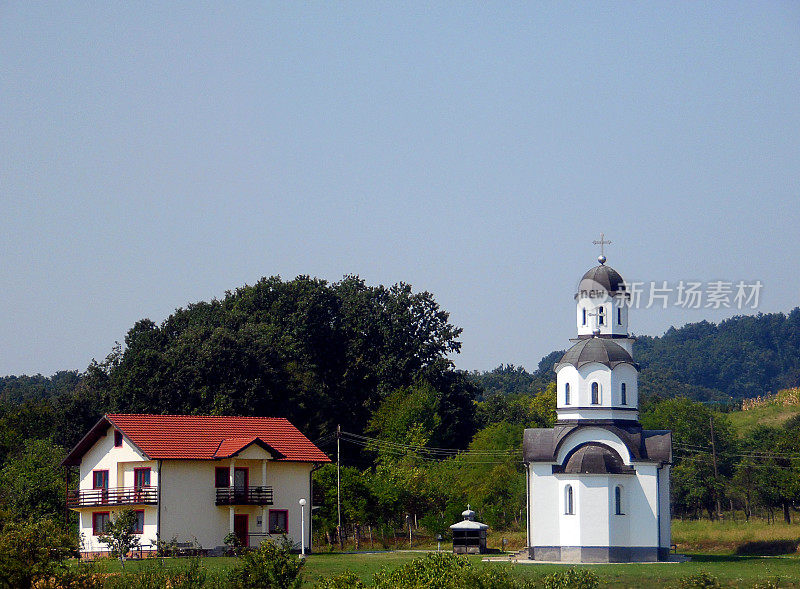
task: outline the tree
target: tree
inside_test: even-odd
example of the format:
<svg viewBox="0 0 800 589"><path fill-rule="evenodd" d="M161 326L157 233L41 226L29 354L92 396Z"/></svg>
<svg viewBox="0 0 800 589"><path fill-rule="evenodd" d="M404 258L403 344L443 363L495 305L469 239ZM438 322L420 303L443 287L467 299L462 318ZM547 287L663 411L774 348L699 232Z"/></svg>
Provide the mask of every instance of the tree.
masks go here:
<svg viewBox="0 0 800 589"><path fill-rule="evenodd" d="M76 539L65 528L63 524L47 518L19 522L7 523L0 534L0 587L12 589L26 589L33 586L34 582L40 579L48 579L67 568L65 558L72 555L77 549Z"/></svg>
<svg viewBox="0 0 800 589"><path fill-rule="evenodd" d="M137 521L138 517L136 511L130 508L126 508L117 514L117 515L101 536L99 536L99 540L107 544L113 557L118 557L124 569L125 559L130 551L134 549L139 545L139 538L136 533Z"/></svg>
<svg viewBox="0 0 800 589"><path fill-rule="evenodd" d="M13 521L19 521L31 518L56 517L63 521L65 514L65 498L64 493L65 485L60 464L65 456L65 451L48 440L42 439L29 439L24 441L22 448L5 463L0 471L0 503L3 509L4 518Z"/></svg>

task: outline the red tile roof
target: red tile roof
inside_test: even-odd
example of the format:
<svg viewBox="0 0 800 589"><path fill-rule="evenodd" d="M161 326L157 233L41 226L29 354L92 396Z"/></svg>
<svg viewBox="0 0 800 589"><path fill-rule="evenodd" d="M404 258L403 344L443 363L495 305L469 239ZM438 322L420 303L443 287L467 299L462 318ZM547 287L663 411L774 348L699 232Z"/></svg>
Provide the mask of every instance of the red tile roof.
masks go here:
<svg viewBox="0 0 800 589"><path fill-rule="evenodd" d="M78 465L82 456L105 432L110 424L118 429L150 459L190 459L209 460L232 455L259 439L275 456L278 461L331 462L328 457L285 418L222 416L200 416L133 414L106 414L76 446L63 462L67 465Z"/></svg>

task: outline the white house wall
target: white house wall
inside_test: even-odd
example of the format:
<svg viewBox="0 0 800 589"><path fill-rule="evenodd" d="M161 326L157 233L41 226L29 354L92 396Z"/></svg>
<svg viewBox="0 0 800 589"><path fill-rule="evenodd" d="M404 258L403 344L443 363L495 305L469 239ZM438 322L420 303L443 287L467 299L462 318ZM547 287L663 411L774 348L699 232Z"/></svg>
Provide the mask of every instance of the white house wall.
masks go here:
<svg viewBox="0 0 800 589"><path fill-rule="evenodd" d="M106 432L106 435L98 440L81 458L79 488L85 490L93 488L93 470L109 470L109 488L133 486L133 462L137 468L150 466L153 470L151 474L151 485L156 485L155 472L155 461L149 461L123 436L122 447L114 447L114 434L115 429L112 425ZM130 483L124 483L126 472L130 472Z"/></svg>
<svg viewBox="0 0 800 589"><path fill-rule="evenodd" d="M210 461L164 461L162 466L161 513L161 537L168 541L175 537L180 541L195 541L205 548L214 548L223 545L223 540L230 530L230 506L216 506L215 467L229 468L230 460ZM267 485L273 488L273 505L266 506L266 511L260 506L233 506L234 514L248 515L248 529L251 534L262 532L257 520L271 510L288 510L288 536L299 546L301 534L299 498L305 498L308 502L305 515L306 532L305 537L306 547L310 546L309 475L312 465L308 463L273 462L267 464ZM236 460L233 466L249 468L249 486L262 486L262 460Z"/></svg>

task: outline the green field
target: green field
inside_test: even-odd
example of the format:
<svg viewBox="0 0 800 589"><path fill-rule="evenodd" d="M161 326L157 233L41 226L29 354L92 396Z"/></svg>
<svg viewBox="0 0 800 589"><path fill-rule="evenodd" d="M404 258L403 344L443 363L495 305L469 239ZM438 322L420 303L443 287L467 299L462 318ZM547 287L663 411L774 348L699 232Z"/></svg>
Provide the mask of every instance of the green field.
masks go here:
<svg viewBox="0 0 800 589"><path fill-rule="evenodd" d="M773 427L779 427L791 418L800 414L800 406L786 406L775 403L776 404L768 404L743 411L734 411L727 414L726 415L735 432L741 437L758 425L763 425Z"/></svg>
<svg viewBox="0 0 800 589"><path fill-rule="evenodd" d="M596 571L604 587L636 587L675 586L680 578L702 572L707 572L718 578L723 585L733 587L751 587L757 583L778 580L780 587L800 587L800 556L771 557L746 557L726 555L691 554L691 562L678 563L581 565ZM320 579L338 574L346 570L352 571L368 583L375 573L384 567L392 568L425 555L421 552L397 551L388 552L350 554L332 553L308 555L303 574L305 587L312 588ZM478 556L470 556L471 560L478 566L495 567L508 567L513 575L535 580L557 570L563 570L566 565L486 563ZM129 562L126 567L126 573L132 573L147 567L162 566L173 568L185 566L188 561L176 559L165 559L162 565L155 560L149 561ZM223 572L235 565L235 558L203 558L202 565L211 572ZM118 562L105 561L97 565L102 571L119 572Z"/></svg>

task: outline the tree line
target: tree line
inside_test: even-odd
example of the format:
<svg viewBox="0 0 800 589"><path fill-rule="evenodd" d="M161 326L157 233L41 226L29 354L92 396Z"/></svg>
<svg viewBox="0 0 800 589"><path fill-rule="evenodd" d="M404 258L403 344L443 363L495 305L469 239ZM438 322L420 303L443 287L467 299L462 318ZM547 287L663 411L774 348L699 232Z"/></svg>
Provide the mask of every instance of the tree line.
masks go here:
<svg viewBox="0 0 800 589"><path fill-rule="evenodd" d="M434 531L452 524L469 501L490 526L519 526L525 501L520 441L524 427L550 427L556 418L553 364L563 351L549 353L534 372L507 364L490 371L469 373L455 369L450 356L460 351L460 332L429 292L415 292L410 285L371 286L355 275L334 283L302 275L290 281L273 276L226 293L223 298L179 308L159 325L146 318L137 322L103 360L91 363L84 372L61 372L51 377L7 377L0 379L0 519L5 522L48 513L65 519L63 471L54 467L104 412L259 415L288 418L313 440L324 440L336 427L365 437L358 443L342 444L346 522L401 527L409 516ZM800 345L800 308L789 313L734 318L719 325L700 323L669 331L662 338L639 338L634 347L642 365L642 422L648 427L675 431L674 506L678 515L715 517L721 509L776 510L789 517L795 501L797 422L754 431L744 439L735 435L723 414L688 397L726 400L753 390L797 383ZM316 484L326 499L316 529L331 529L331 466L316 472ZM435 454L441 448L465 451L458 455Z"/></svg>

